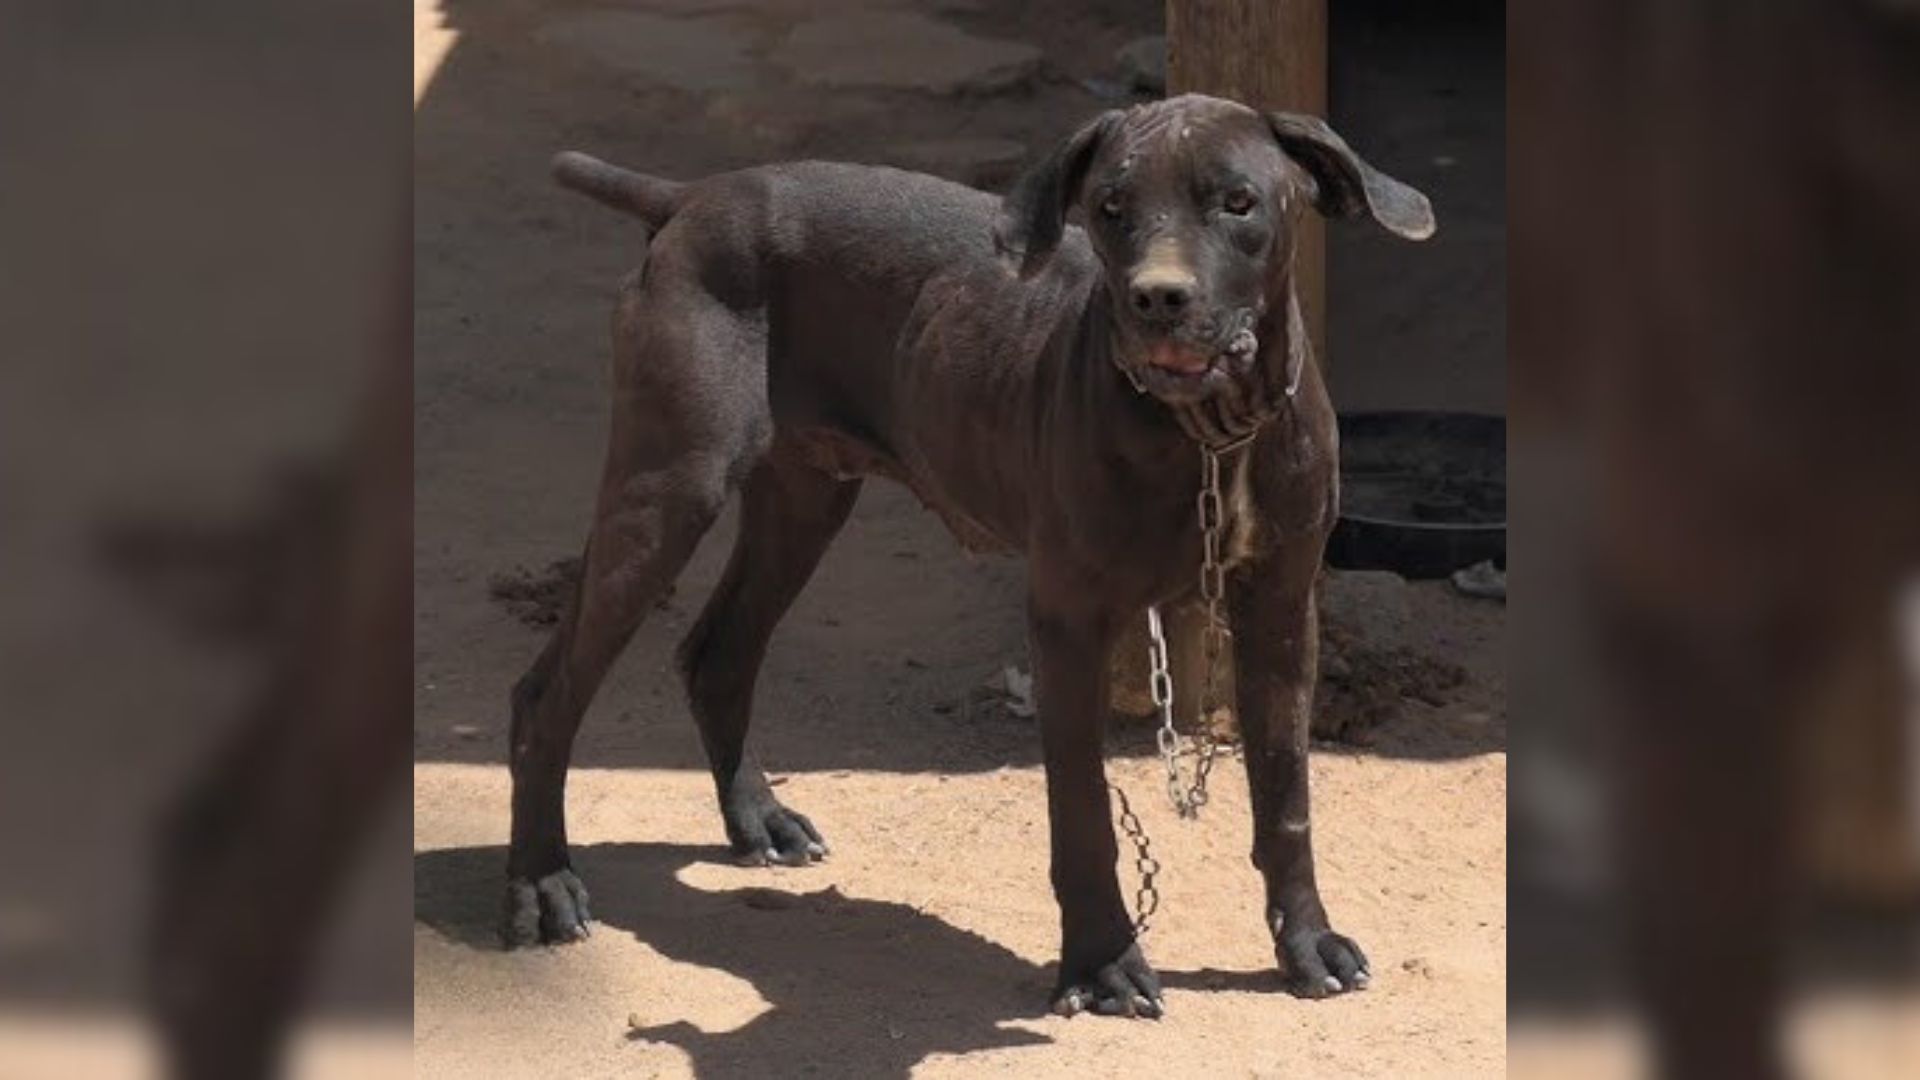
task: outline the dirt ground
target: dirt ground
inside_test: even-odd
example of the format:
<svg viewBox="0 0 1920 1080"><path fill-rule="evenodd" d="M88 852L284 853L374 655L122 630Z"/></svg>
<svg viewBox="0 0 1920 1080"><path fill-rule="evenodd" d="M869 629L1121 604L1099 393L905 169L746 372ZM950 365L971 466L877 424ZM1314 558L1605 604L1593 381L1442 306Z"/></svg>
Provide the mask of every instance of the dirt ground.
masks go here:
<svg viewBox="0 0 1920 1080"><path fill-rule="evenodd" d="M633 261L640 238L629 224L546 181L549 154L571 146L676 177L794 156L897 161L990 185L1099 107L1117 47L1157 28L1159 3L1029 5L1002 0L656 0L610 8L552 0L416 1L416 442L415 1074L423 1077L1122 1075L1481 1077L1505 1071L1505 609L1379 575L1341 575L1330 600L1361 639L1463 668L1464 685L1390 709L1364 748L1322 747L1312 772L1321 885L1337 924L1364 944L1377 976L1367 993L1318 1003L1282 994L1260 917L1243 770L1231 759L1215 771L1213 806L1200 823L1179 822L1162 796L1149 731L1135 722L1115 726L1110 771L1141 815L1162 865L1162 908L1144 944L1171 989L1161 1023L1046 1016L1058 921L1047 883L1044 800L1036 731L979 689L1025 654L1019 563L968 558L908 494L876 482L776 638L759 687L754 744L788 800L821 825L834 855L807 870L739 869L726 859L709 779L668 658L717 577L734 526L725 520L616 668L585 721L568 795L575 862L594 894L595 937L578 947L504 954L494 939L507 829L506 692L544 641L488 592L494 578L578 553L605 431L605 329L612 284ZM1385 26L1337 27L1376 60L1334 76L1363 132L1344 132L1379 164L1434 192L1446 241L1424 251L1335 239L1335 394L1340 405L1500 408L1498 58L1413 47ZM985 76L877 62L866 76L834 77L858 58L793 59L791 35L808 19L871 17L888 33L969 33ZM1398 86L1407 108L1379 103Z"/></svg>

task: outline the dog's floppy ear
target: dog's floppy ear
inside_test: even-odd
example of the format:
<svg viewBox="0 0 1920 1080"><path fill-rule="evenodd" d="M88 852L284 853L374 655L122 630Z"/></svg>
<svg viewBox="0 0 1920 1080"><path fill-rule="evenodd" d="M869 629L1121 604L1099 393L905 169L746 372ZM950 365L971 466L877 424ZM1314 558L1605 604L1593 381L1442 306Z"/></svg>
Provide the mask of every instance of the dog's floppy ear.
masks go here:
<svg viewBox="0 0 1920 1080"><path fill-rule="evenodd" d="M1352 217L1368 211L1384 228L1407 239L1424 240L1434 233L1436 225L1428 199L1420 192L1376 170L1359 157L1324 121L1310 115L1273 111L1265 117L1283 151L1311 174L1317 187L1313 205L1326 217Z"/></svg>
<svg viewBox="0 0 1920 1080"><path fill-rule="evenodd" d="M1001 255L1018 265L1023 276L1039 268L1054 251L1063 233L1066 219L1098 146L1119 121L1122 114L1117 110L1109 110L1082 127L1016 180L1002 201L1000 218L995 229L995 244Z"/></svg>

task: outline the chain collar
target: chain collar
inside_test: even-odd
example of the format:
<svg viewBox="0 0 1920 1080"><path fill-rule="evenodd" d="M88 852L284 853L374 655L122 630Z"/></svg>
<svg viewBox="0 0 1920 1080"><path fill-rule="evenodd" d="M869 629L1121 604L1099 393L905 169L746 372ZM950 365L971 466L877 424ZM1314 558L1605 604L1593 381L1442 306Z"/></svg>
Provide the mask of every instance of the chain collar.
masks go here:
<svg viewBox="0 0 1920 1080"><path fill-rule="evenodd" d="M1278 401L1264 401L1241 413L1228 415L1213 400L1170 407L1183 431L1203 449L1222 454L1236 450L1253 440L1264 426L1278 415L1285 405L1296 397L1304 366L1303 350L1290 350L1288 380L1282 388L1282 398ZM1116 359L1114 363L1138 394L1151 394L1134 371Z"/></svg>

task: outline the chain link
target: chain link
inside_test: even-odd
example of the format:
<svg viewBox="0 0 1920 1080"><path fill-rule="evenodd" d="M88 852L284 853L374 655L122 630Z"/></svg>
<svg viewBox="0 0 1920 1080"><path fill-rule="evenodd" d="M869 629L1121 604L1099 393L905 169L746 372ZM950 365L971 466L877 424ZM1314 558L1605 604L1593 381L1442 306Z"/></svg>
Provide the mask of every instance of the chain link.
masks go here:
<svg viewBox="0 0 1920 1080"><path fill-rule="evenodd" d="M1205 620L1202 630L1203 684L1198 706L1199 728L1196 734L1199 755L1195 767L1195 779L1187 796L1194 814L1209 801L1208 781L1218 749L1211 718L1216 707L1216 676L1224 644L1225 624L1219 610L1224 591L1225 571L1220 552L1224 515L1220 486L1220 455L1246 444L1244 439L1224 451L1202 445L1202 490L1198 498L1203 550L1199 592L1205 604Z"/></svg>
<svg viewBox="0 0 1920 1080"><path fill-rule="evenodd" d="M1225 568L1220 550L1225 516L1220 477L1220 458L1250 443L1252 435L1221 447L1201 446L1202 474L1196 506L1202 539L1202 558L1198 588L1205 607L1205 622L1202 630L1203 684L1198 700L1199 728L1195 734L1197 753L1192 782L1184 783L1179 763L1180 736L1174 724L1173 688L1168 647L1158 606L1148 606L1149 690L1160 721L1155 740L1165 769L1168 797L1181 818L1195 818L1209 801L1208 782L1219 747L1210 722L1216 694L1216 668L1224 647L1225 627L1219 609L1224 593ZM1135 849L1140 882L1136 892L1135 936L1144 934L1160 900L1154 880L1161 866L1150 853L1150 841L1122 790L1110 783L1109 787L1119 801L1119 823Z"/></svg>
<svg viewBox="0 0 1920 1080"><path fill-rule="evenodd" d="M1149 629L1149 680L1150 696L1159 714L1159 727L1156 733L1158 749L1165 769L1167 792L1170 800L1182 816L1187 816L1185 791L1178 763L1179 736L1174 726L1172 706L1172 683L1167 645L1157 607L1149 606L1147 613Z"/></svg>
<svg viewBox="0 0 1920 1080"><path fill-rule="evenodd" d="M1245 445L1248 439L1219 448L1201 446L1202 472L1196 507L1202 542L1202 561L1199 576L1199 593L1205 608L1202 632L1203 684L1198 699L1199 727L1194 736L1197 754L1192 783L1184 782L1179 765L1180 739L1173 719L1173 692L1168 649L1158 607L1148 608L1150 692L1161 722L1156 739L1165 770L1169 799L1182 817L1193 818L1209 801L1208 780L1220 746L1212 728L1212 714L1216 706L1216 671L1224 648L1225 626L1219 610L1224 593L1225 568L1221 555L1221 537L1226 519L1221 487L1220 457Z"/></svg>
<svg viewBox="0 0 1920 1080"><path fill-rule="evenodd" d="M1109 787L1118 801L1120 826L1136 851L1135 865L1140 878L1135 897L1136 913L1133 924L1136 938L1145 934L1150 927L1150 919L1159 907L1160 899L1155 879L1162 866L1151 853L1149 839L1138 817L1132 809L1124 791L1110 782Z"/></svg>

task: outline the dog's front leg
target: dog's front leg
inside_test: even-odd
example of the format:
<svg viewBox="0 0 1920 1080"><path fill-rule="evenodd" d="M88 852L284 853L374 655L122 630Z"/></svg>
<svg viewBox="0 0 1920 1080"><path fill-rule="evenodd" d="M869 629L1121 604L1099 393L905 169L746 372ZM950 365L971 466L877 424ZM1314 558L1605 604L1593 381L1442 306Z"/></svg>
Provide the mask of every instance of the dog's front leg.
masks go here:
<svg viewBox="0 0 1920 1080"><path fill-rule="evenodd" d="M1253 861L1265 880L1266 917L1280 965L1295 992L1309 998L1365 987L1371 972L1356 942L1332 930L1317 888L1311 840L1308 739L1318 660L1318 628L1313 585L1320 561L1320 545L1302 543L1298 549L1278 551L1231 577L1228 596L1233 629L1238 713L1244 738L1254 826Z"/></svg>
<svg viewBox="0 0 1920 1080"><path fill-rule="evenodd" d="M1054 1009L1068 1016L1085 1008L1100 1014L1157 1017L1162 1010L1160 985L1138 948L1116 876L1117 848L1111 822L1102 746L1108 707L1107 665L1114 632L1110 617L1051 601L1037 588L1030 603L1030 625L1047 782L1051 839L1051 878L1062 918L1061 964L1054 996Z"/></svg>

